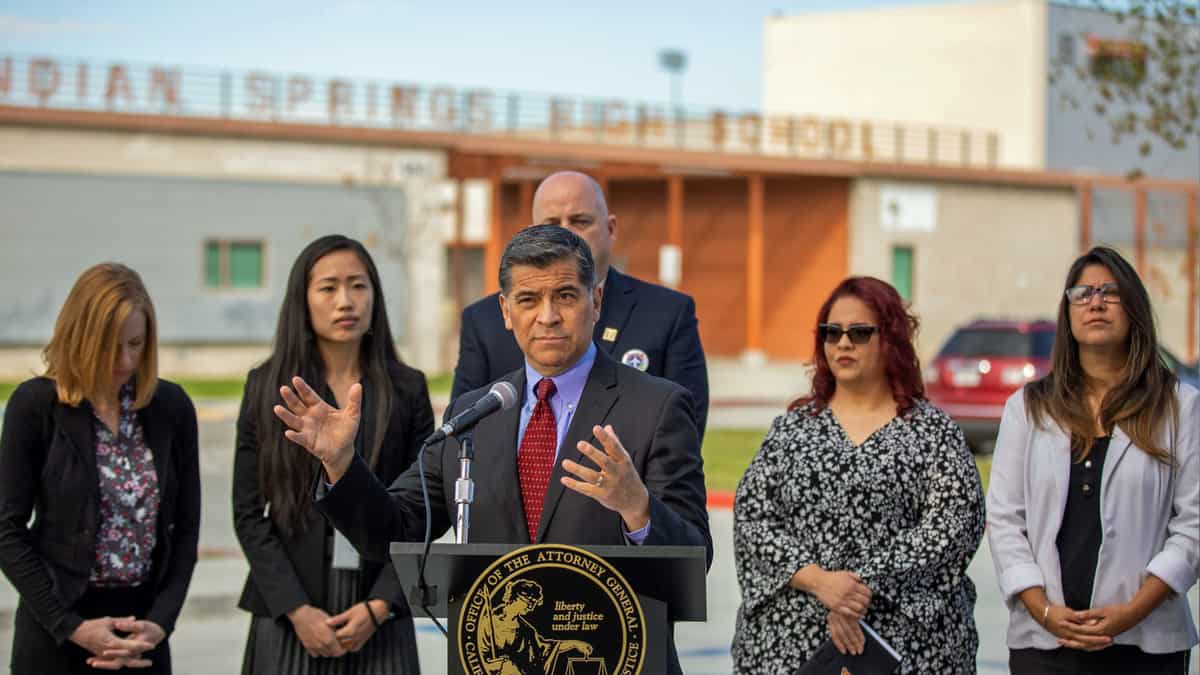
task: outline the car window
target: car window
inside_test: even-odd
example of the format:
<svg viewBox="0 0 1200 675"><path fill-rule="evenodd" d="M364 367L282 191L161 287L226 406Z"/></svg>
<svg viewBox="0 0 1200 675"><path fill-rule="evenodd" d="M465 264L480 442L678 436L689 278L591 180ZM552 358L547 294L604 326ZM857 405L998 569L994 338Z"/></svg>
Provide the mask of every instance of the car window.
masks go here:
<svg viewBox="0 0 1200 675"><path fill-rule="evenodd" d="M1039 358L1049 359L1051 355L1055 332L1051 331L1035 331L1033 334L1033 356Z"/></svg>
<svg viewBox="0 0 1200 675"><path fill-rule="evenodd" d="M947 356L967 358L980 357L1029 357L1035 341L1032 334L1008 330L964 329L955 333L942 349L939 356Z"/></svg>

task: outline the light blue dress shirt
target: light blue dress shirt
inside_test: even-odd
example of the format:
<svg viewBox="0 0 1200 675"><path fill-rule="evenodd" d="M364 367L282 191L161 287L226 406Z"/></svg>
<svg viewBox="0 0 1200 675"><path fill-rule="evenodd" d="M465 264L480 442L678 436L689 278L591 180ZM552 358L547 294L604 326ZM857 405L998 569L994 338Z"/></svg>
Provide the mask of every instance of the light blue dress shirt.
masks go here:
<svg viewBox="0 0 1200 675"><path fill-rule="evenodd" d="M556 422L556 461L562 449L561 445L576 411L586 382L595 361L597 348L593 342L577 363L564 372L550 378L555 383L556 391L548 400ZM537 403L536 385L545 378L526 360L526 381L524 401L520 413L518 436L518 453L520 443ZM649 534L650 523L635 532L626 532L626 537L634 544L641 545Z"/></svg>
<svg viewBox="0 0 1200 675"><path fill-rule="evenodd" d="M574 414L596 356L596 347L593 342L577 363L566 371L550 378L555 383L556 393L548 400L556 421L556 436L558 443L562 443ZM523 439L537 402L536 385L544 378L527 361L525 365L526 379L524 402L520 412L518 439ZM556 446L556 460L562 447Z"/></svg>

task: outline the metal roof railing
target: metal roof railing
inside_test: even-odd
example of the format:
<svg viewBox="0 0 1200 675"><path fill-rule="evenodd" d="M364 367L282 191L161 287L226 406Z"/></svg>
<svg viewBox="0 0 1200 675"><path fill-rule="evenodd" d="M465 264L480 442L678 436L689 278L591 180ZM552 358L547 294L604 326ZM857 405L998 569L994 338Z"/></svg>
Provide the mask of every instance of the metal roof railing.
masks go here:
<svg viewBox="0 0 1200 675"><path fill-rule="evenodd" d="M973 129L872 120L777 114L563 95L307 75L256 70L241 72L223 69L118 63L100 65L63 58L0 56L0 105L101 112L479 134L551 141L789 157L996 169L1000 150L998 133Z"/></svg>

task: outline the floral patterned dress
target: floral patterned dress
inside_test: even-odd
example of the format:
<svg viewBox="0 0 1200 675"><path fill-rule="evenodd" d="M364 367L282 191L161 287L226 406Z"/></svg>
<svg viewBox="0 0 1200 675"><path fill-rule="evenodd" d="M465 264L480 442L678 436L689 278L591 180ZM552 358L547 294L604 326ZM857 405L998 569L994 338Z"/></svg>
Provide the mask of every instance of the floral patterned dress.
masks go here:
<svg viewBox="0 0 1200 675"><path fill-rule="evenodd" d="M975 673L978 638L972 614L977 592L966 571L984 533L984 503L977 469L960 429L939 409L921 401L903 416L897 416L856 447L828 408L817 411L811 403L777 418L738 486L734 511L735 556L742 595L733 647L735 673L793 673L829 638L826 608L813 596L787 586L793 573L811 563L828 570L849 570L858 573L875 594L865 620L904 657L899 673L929 675Z"/></svg>
<svg viewBox="0 0 1200 675"><path fill-rule="evenodd" d="M133 387L127 384L120 391L118 424L115 435L97 415L93 420L96 444L96 457L100 491L100 513L95 562L89 583L96 586L137 586L149 577L156 540L160 493L153 452L146 444L142 427L133 406Z"/></svg>

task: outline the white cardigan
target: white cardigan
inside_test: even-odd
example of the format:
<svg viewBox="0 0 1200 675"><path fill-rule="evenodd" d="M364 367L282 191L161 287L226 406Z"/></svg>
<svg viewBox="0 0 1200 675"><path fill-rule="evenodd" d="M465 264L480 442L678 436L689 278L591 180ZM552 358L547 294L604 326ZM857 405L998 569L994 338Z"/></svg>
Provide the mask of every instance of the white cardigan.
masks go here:
<svg viewBox="0 0 1200 675"><path fill-rule="evenodd" d="M1179 429L1165 428L1159 437L1175 451L1175 467L1165 465L1135 447L1122 429L1114 428L1102 474L1100 497L1102 534L1091 606L1098 607L1129 601L1151 573L1176 591L1136 626L1114 638L1115 643L1136 646L1149 653L1167 653L1189 649L1199 641L1186 596L1200 574L1200 391L1182 383L1176 391L1180 406ZM1023 390L1017 391L1006 403L995 449L987 501L988 539L1001 591L1010 612L1007 640L1009 648L1057 649L1057 638L1041 626L1040 617L1031 617L1018 596L1029 587L1043 586L1051 603L1061 605L1064 601L1056 540L1066 506L1071 464L1069 434L1051 421L1037 429L1028 421Z"/></svg>

